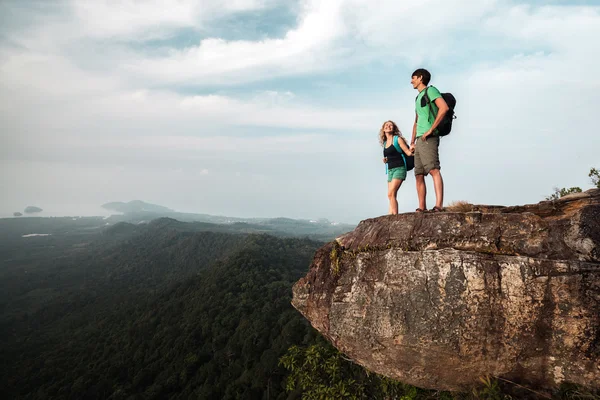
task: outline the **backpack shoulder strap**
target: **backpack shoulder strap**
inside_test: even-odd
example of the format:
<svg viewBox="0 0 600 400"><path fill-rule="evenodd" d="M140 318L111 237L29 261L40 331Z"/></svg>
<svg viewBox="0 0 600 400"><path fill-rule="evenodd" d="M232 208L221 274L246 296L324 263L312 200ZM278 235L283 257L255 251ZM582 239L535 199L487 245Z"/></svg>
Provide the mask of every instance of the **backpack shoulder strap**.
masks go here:
<svg viewBox="0 0 600 400"><path fill-rule="evenodd" d="M386 140L384 140L382 144L383 151L384 153L384 157L385 155L386 143ZM385 163L385 167L386 175L388 174L388 169L389 171L388 164L389 163Z"/></svg>
<svg viewBox="0 0 600 400"><path fill-rule="evenodd" d="M396 149L400 154L404 162L405 167L407 168L407 162L406 160L404 151L401 148L399 144L399 136L395 135L393 138L393 142L394 146Z"/></svg>
<svg viewBox="0 0 600 400"><path fill-rule="evenodd" d="M393 138L393 144L397 151L401 154L403 154L403 152L400 146L398 141L399 139L397 135L394 135Z"/></svg>
<svg viewBox="0 0 600 400"><path fill-rule="evenodd" d="M435 121L436 115L433 110L430 99L428 96L427 90L428 90L430 86L427 86L425 90L424 96L426 99L426 104L428 105L429 111L429 117L433 117L434 122Z"/></svg>

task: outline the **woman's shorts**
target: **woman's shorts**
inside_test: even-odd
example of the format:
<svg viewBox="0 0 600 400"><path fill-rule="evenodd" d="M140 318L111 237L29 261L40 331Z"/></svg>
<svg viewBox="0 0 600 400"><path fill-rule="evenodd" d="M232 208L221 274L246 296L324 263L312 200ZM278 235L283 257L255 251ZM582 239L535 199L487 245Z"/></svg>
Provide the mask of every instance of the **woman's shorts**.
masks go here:
<svg viewBox="0 0 600 400"><path fill-rule="evenodd" d="M388 172L387 176L388 182L391 182L393 178L394 179L405 180L407 175L407 172L405 167L397 167L395 168L389 169Z"/></svg>

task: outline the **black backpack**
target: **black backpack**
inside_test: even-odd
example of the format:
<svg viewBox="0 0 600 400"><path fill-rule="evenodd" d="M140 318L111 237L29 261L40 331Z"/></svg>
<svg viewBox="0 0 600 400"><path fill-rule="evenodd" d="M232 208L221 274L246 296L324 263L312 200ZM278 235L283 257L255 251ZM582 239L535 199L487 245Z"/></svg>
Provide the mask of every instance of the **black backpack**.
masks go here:
<svg viewBox="0 0 600 400"><path fill-rule="evenodd" d="M440 123L436 129L438 136L446 136L451 132L453 119L457 119L454 110L456 104L456 100L454 96L450 93L441 93L442 97L448 105L449 109ZM428 103L430 111L430 115L436 116L433 112L430 100L428 96L427 91L429 87L427 87L423 96L421 100L421 107Z"/></svg>

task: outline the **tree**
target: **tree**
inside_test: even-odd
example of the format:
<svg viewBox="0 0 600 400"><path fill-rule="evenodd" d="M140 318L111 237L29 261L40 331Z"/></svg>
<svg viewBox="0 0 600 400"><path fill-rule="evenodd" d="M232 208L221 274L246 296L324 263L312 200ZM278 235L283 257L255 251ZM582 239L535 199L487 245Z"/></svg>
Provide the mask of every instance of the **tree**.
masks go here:
<svg viewBox="0 0 600 400"><path fill-rule="evenodd" d="M600 188L600 171L595 168L591 168L588 176L591 178L592 183L596 188Z"/></svg>
<svg viewBox="0 0 600 400"><path fill-rule="evenodd" d="M546 200L552 201L560 198L569 194L576 193L581 193L582 189L578 187L564 188L560 189L556 187L554 189L554 193L549 196L546 197Z"/></svg>
<svg viewBox="0 0 600 400"><path fill-rule="evenodd" d="M546 197L546 200L552 201L573 193L581 193L582 189L578 187L564 188L560 189L555 186L554 191L551 195ZM600 171L595 168L591 168L588 175L590 178L592 183L596 188L600 188Z"/></svg>
<svg viewBox="0 0 600 400"><path fill-rule="evenodd" d="M289 371L286 384L288 392L300 393L303 400L330 399L382 399L398 398L415 399L420 394L432 393L370 372L347 359L336 349L321 338L317 338L317 343L305 348L294 346L290 347L287 352L280 360L280 364Z"/></svg>

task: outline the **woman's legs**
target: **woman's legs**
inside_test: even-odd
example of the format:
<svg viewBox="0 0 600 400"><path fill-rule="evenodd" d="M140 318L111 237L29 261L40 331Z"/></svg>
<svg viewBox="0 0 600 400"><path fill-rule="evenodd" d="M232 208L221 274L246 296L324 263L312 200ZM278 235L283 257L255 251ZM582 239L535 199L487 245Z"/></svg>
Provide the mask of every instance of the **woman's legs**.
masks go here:
<svg viewBox="0 0 600 400"><path fill-rule="evenodd" d="M388 184L388 198L390 203L389 210L389 214L398 214L398 210L397 193L403 181L404 180L398 179L392 179Z"/></svg>

